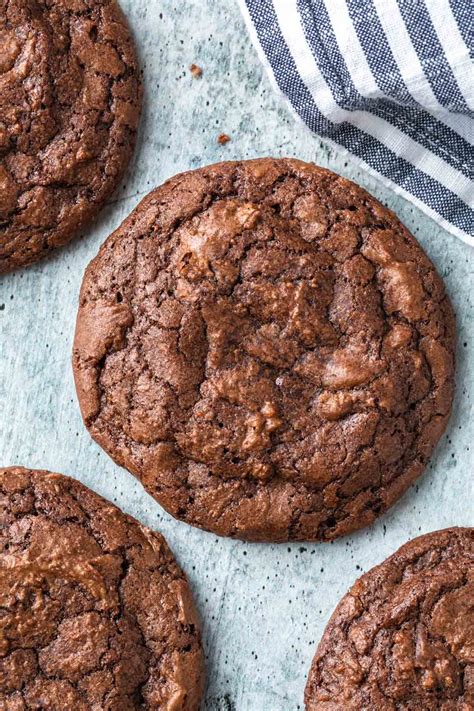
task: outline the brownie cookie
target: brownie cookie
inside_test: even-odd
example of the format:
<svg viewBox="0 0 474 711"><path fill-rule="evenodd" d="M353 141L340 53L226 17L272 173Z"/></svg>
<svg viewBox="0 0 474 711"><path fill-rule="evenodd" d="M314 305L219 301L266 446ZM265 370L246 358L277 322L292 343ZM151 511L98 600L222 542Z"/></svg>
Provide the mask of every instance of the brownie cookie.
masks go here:
<svg viewBox="0 0 474 711"><path fill-rule="evenodd" d="M332 616L314 658L305 694L306 711L469 711L474 709L474 529L453 528L425 535L409 542L384 562L361 577L342 600Z"/></svg>
<svg viewBox="0 0 474 711"><path fill-rule="evenodd" d="M139 116L141 88L133 42L124 17L115 0L0 0L0 273L38 260L51 249L65 243L95 217L122 177L133 149Z"/></svg>
<svg viewBox="0 0 474 711"><path fill-rule="evenodd" d="M105 243L86 271L81 292L73 356L76 385L84 420L93 437L117 462L135 474L164 507L176 517L219 534L254 540L329 540L372 522L420 475L449 418L453 389L454 316L441 280L427 256L395 216L358 186L324 169L295 160L261 160L223 163L177 176L149 194Z"/></svg>
<svg viewBox="0 0 474 711"><path fill-rule="evenodd" d="M24 711L34 709L88 711L149 709L167 711L197 711L202 691L203 669L199 625L186 578L175 562L162 536L146 528L78 482L62 475L20 468L0 469L0 707L6 711Z"/></svg>

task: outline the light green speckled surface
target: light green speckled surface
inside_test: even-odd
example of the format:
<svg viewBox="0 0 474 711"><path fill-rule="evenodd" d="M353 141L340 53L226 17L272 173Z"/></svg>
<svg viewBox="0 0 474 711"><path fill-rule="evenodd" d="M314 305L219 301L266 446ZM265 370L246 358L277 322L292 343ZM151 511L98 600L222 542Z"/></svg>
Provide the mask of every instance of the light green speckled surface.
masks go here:
<svg viewBox="0 0 474 711"><path fill-rule="evenodd" d="M87 234L43 263L0 279L0 463L51 469L73 475L149 525L162 530L191 580L203 622L207 659L208 687L204 707L210 711L292 711L303 708L303 691L307 673L318 640L334 606L355 578L416 534L452 525L474 525L473 455L474 339L473 287L474 251L438 228L436 224L353 165L349 159L330 150L293 118L281 100L275 96L248 38L235 0L178 0L122 0L139 46L146 87L146 101L139 145L125 185ZM372 528L328 545L252 545L221 539L171 520L128 473L118 468L92 441L82 425L73 385L70 356L77 300L83 270L105 238L151 188L179 171L221 159L290 155L317 162L357 181L394 209L426 249L446 281L458 318L457 396L452 421L425 476ZM205 70L201 80L192 79L187 67L194 61ZM226 146L217 145L216 136L223 131L233 138Z"/></svg>

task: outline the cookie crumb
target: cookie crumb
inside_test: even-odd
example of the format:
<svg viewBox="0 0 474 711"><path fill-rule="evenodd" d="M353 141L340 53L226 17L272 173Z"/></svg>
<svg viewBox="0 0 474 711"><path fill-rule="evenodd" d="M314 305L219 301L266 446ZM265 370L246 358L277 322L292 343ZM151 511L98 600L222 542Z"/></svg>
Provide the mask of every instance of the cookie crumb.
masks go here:
<svg viewBox="0 0 474 711"><path fill-rule="evenodd" d="M228 135L224 133L223 133L218 136L217 141L220 145L224 145L228 143L231 139L232 138Z"/></svg>
<svg viewBox="0 0 474 711"><path fill-rule="evenodd" d="M202 68L194 63L190 65L189 69L194 78L199 78L202 76L203 72Z"/></svg>

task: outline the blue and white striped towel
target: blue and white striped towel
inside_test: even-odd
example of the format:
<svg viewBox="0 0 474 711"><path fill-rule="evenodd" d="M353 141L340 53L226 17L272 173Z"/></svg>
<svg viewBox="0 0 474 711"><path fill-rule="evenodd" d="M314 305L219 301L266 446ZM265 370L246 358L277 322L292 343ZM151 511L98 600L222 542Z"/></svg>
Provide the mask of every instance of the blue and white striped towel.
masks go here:
<svg viewBox="0 0 474 711"><path fill-rule="evenodd" d="M275 83L310 129L337 146L346 149L358 159L361 165L418 206L453 234L474 246L474 0L239 0L254 42L265 65Z"/></svg>

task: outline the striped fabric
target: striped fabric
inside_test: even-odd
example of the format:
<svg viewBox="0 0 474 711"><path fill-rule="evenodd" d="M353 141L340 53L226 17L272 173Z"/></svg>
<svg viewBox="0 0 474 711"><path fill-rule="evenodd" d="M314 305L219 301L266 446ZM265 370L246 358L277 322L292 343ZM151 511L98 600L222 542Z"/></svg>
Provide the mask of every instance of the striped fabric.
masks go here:
<svg viewBox="0 0 474 711"><path fill-rule="evenodd" d="M310 129L332 143L347 150L357 158L362 166L422 209L450 232L474 247L474 0L239 0L253 40L272 79Z"/></svg>

